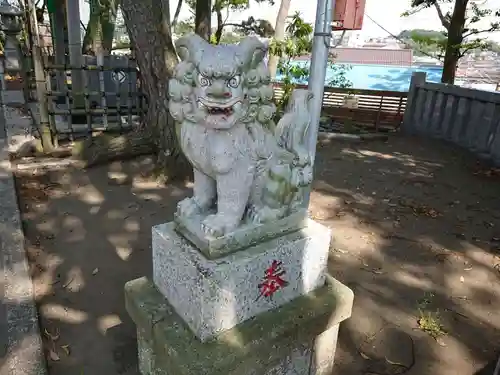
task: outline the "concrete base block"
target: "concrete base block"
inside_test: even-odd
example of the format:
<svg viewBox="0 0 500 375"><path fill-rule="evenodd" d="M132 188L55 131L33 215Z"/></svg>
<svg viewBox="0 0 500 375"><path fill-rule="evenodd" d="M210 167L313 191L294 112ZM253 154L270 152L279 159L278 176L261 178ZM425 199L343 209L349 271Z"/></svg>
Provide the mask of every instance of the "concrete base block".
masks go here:
<svg viewBox="0 0 500 375"><path fill-rule="evenodd" d="M281 307L265 312L222 333L205 343L201 342L184 323L182 319L149 279L141 278L128 282L125 287L126 307L137 327L140 371L144 375L328 375L333 367L339 324L350 316L353 302L353 293L349 288L327 275L326 285L306 295L299 297Z"/></svg>
<svg viewBox="0 0 500 375"><path fill-rule="evenodd" d="M217 334L233 327L261 313L283 305L297 297L308 293L324 285L331 233L328 228L307 218L307 224L305 228L259 244L218 259L208 259L193 245L176 231L173 223L164 224L154 227L152 231L153 255L153 280L156 286L200 340L205 341ZM280 265L276 272L286 284L270 296L262 295L262 285L265 281L265 273L274 264Z"/></svg>

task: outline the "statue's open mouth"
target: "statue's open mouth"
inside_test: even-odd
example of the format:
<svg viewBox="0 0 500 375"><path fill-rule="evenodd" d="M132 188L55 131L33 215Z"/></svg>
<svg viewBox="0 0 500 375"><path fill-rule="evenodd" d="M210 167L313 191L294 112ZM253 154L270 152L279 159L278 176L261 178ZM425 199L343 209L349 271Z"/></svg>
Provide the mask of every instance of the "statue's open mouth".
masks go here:
<svg viewBox="0 0 500 375"><path fill-rule="evenodd" d="M231 127L238 118L237 113L241 108L242 102L238 99L225 102L221 102L211 101L204 98L198 98L198 108L203 110L205 114L205 126L212 128L226 129Z"/></svg>
<svg viewBox="0 0 500 375"><path fill-rule="evenodd" d="M207 107L206 109L209 114L216 115L218 114L223 115L232 115L233 113L233 108L231 107L227 108L215 107Z"/></svg>
<svg viewBox="0 0 500 375"><path fill-rule="evenodd" d="M241 103L240 100L234 100L226 102L217 102L209 101L203 98L199 98L198 101L199 107L204 109L207 114L214 115L222 115L229 116L233 115L235 111Z"/></svg>

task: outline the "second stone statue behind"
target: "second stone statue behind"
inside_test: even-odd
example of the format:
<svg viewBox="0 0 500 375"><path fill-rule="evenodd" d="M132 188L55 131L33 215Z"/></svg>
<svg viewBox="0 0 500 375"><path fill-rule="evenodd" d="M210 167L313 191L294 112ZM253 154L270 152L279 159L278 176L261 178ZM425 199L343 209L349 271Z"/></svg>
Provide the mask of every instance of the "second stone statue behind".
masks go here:
<svg viewBox="0 0 500 375"><path fill-rule="evenodd" d="M169 85L169 111L178 124L181 148L193 166L194 176L193 196L180 201L177 208L177 222L189 223L192 218L197 218L202 233L212 238L221 238L246 226L250 228L267 223L285 220L292 215L306 216L303 202L304 190L312 182L312 168L310 155L305 144L306 136L310 121L309 106L311 95L305 90L294 90L285 113L276 125L273 120L276 110L273 100L273 90L268 69L263 60L267 47L256 38L250 36L236 45L213 45L194 34L178 39L176 47L181 60Z"/></svg>

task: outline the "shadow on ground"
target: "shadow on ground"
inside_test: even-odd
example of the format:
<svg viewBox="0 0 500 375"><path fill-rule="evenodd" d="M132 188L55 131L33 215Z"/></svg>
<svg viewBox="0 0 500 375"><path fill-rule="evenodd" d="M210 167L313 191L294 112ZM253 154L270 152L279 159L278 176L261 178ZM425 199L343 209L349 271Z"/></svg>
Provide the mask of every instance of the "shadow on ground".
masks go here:
<svg viewBox="0 0 500 375"><path fill-rule="evenodd" d="M320 145L310 215L334 230L329 268L333 276L350 286L356 292L353 317L341 326L335 373L345 375L384 374L477 374L494 360L499 339L500 274L494 266L500 262L500 178L476 165L473 159L455 148L441 143L410 138L393 137L388 142L352 143L338 142ZM183 185L159 186L148 177L151 164L149 158L87 170L19 171L17 181L36 295L51 375L74 374L110 375L137 374L135 330L124 309L123 286L126 281L151 273L150 231L153 225L171 220L176 202L189 193L189 188ZM434 339L420 328L426 316L446 334Z"/></svg>

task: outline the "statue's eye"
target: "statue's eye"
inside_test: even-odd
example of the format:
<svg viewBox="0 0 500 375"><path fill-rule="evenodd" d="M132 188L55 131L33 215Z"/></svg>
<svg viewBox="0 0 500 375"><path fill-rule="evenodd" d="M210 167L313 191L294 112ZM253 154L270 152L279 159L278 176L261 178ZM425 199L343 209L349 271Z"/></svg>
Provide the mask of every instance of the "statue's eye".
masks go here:
<svg viewBox="0 0 500 375"><path fill-rule="evenodd" d="M198 81L200 86L202 87L206 87L210 85L211 84L211 80L203 75L201 74L199 74L198 77Z"/></svg>
<svg viewBox="0 0 500 375"><path fill-rule="evenodd" d="M241 77L242 76L237 75L235 76L233 76L228 82L228 86L232 88L236 88L240 85Z"/></svg>

